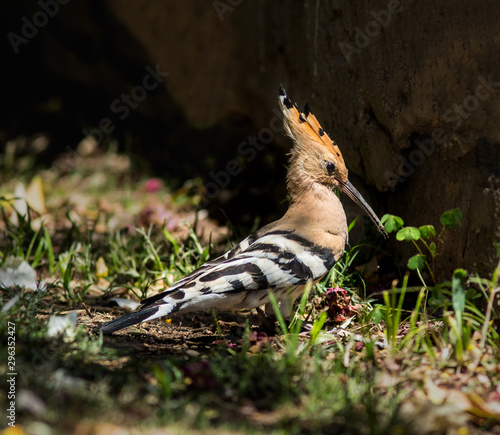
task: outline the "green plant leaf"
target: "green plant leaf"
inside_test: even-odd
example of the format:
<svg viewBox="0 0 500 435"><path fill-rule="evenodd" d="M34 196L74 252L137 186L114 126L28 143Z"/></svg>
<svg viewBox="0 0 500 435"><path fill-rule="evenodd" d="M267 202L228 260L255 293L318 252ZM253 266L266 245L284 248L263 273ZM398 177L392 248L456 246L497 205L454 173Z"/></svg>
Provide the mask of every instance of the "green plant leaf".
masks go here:
<svg viewBox="0 0 500 435"><path fill-rule="evenodd" d="M429 245L429 249L430 253L434 256L436 255L437 249L436 244L433 242L432 241Z"/></svg>
<svg viewBox="0 0 500 435"><path fill-rule="evenodd" d="M357 222L357 221L359 217L359 215L357 216L356 217L353 221L352 220L348 227L348 232L350 232Z"/></svg>
<svg viewBox="0 0 500 435"><path fill-rule="evenodd" d="M384 320L386 313L386 307L382 306L376 306L372 312L370 313L370 317L374 324L380 324L382 320Z"/></svg>
<svg viewBox="0 0 500 435"><path fill-rule="evenodd" d="M401 229L400 229L396 235L396 239L400 241L410 241L414 240L416 241L420 239L421 235L419 229L415 227L405 227Z"/></svg>
<svg viewBox="0 0 500 435"><path fill-rule="evenodd" d="M394 232L400 229L404 224L403 220L400 217L388 214L386 214L381 218L381 223L385 225L385 230L389 233Z"/></svg>
<svg viewBox="0 0 500 435"><path fill-rule="evenodd" d="M441 224L445 226L454 229L457 225L461 225L461 221L463 217L461 210L459 208L455 208L455 209L448 211L445 212L441 215L440 220Z"/></svg>
<svg viewBox="0 0 500 435"><path fill-rule="evenodd" d="M465 309L466 291L466 282L467 272L463 269L456 269L453 274L452 281L452 306L458 317L458 313L463 313Z"/></svg>
<svg viewBox="0 0 500 435"><path fill-rule="evenodd" d="M430 225L424 225L419 227L419 230L422 238L427 239L435 238L436 236L436 232L434 226Z"/></svg>
<svg viewBox="0 0 500 435"><path fill-rule="evenodd" d="M407 264L408 268L412 270L423 269L426 260L426 256L421 254L416 254L409 259Z"/></svg>
<svg viewBox="0 0 500 435"><path fill-rule="evenodd" d="M310 343L313 344L315 343L326 321L327 317L327 312L323 311L318 318L314 321L313 326L310 333Z"/></svg>
<svg viewBox="0 0 500 435"><path fill-rule="evenodd" d="M162 226L162 231L166 239L172 244L174 251L175 255L178 255L180 250L180 246L179 244L170 233L170 232L167 231L165 222Z"/></svg>

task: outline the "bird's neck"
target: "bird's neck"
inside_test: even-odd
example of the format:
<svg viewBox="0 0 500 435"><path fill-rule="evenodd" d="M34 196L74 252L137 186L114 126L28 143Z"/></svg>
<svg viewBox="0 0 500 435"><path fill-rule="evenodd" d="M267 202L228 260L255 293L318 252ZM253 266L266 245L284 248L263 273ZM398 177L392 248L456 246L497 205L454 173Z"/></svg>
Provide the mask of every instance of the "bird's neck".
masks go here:
<svg viewBox="0 0 500 435"><path fill-rule="evenodd" d="M302 227L318 233L326 233L338 236L347 242L347 222L345 212L341 203L337 195L330 189L322 184L311 181L303 180L300 190L294 191L289 187L289 195L290 203L289 208L285 216L292 222L297 225L298 231Z"/></svg>

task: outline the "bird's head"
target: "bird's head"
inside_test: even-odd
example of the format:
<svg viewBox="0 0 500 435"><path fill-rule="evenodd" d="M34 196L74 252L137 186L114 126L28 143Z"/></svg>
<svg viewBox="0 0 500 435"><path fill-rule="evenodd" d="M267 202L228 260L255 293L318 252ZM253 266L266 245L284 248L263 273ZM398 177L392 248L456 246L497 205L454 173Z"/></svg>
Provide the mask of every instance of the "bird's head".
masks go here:
<svg viewBox="0 0 500 435"><path fill-rule="evenodd" d="M279 103L284 116L284 126L286 133L295 141L291 153L291 164L287 180L291 197L306 189L311 183L319 183L332 190L337 188L343 191L355 202L360 206L376 225L379 232L387 238L385 230L377 216L361 195L348 180L348 171L339 148L320 125L316 118L311 112L307 104L302 114L292 102L280 84L279 91Z"/></svg>

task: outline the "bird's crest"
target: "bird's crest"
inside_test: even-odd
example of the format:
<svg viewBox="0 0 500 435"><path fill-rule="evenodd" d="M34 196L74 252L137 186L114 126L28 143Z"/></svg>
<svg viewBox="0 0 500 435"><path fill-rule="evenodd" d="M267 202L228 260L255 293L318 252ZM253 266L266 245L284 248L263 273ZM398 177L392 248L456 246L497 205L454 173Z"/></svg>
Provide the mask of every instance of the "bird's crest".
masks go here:
<svg viewBox="0 0 500 435"><path fill-rule="evenodd" d="M287 135L291 137L294 142L294 147L292 154L296 153L311 152L315 150L328 154L335 164L338 177L343 181L347 180L348 172L342 155L339 148L322 127L315 116L311 112L308 104L305 105L304 112L299 111L297 105L292 103L285 90L280 84L279 91L279 101L284 117L284 127Z"/></svg>
<svg viewBox="0 0 500 435"><path fill-rule="evenodd" d="M378 231L386 238L387 233L377 216L348 179L348 171L339 148L324 130L310 110L308 105L305 106L304 113L300 112L287 95L284 89L280 84L279 89L279 101L284 117L284 127L287 134L293 139L294 143L291 153L290 167L287 178L290 202L295 201L295 196L304 192L307 186L307 180L322 184L330 188L339 188L344 192L365 211L377 227Z"/></svg>

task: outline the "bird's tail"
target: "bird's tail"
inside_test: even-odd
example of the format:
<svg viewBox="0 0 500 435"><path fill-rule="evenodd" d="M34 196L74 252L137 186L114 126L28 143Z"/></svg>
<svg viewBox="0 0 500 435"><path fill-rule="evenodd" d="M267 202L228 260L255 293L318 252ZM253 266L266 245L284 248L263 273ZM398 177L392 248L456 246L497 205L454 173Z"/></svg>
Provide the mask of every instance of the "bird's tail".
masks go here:
<svg viewBox="0 0 500 435"><path fill-rule="evenodd" d="M160 306L156 306L148 307L138 311L127 314L105 324L97 328L96 332L101 332L105 335L107 335L124 328L129 326L154 319L168 314L169 312L164 305Z"/></svg>

